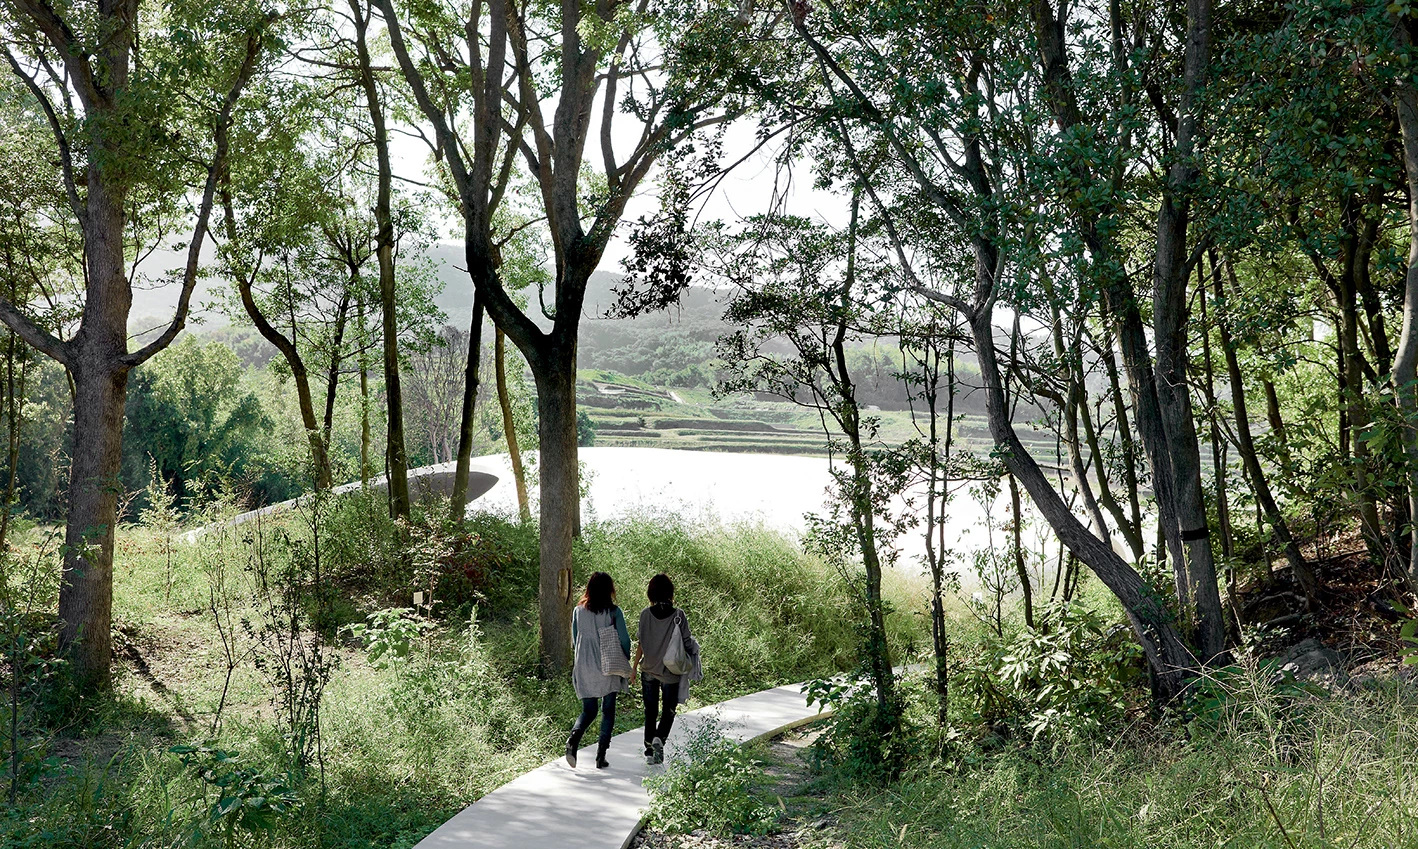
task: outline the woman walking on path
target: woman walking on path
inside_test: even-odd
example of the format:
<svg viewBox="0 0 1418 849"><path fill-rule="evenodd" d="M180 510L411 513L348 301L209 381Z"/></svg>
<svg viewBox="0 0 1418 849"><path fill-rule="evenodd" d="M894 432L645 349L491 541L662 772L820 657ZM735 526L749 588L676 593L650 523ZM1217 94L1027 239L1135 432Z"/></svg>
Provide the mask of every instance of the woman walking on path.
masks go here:
<svg viewBox="0 0 1418 849"><path fill-rule="evenodd" d="M699 680L699 647L690 632L686 613L673 605L674 585L668 576L661 572L651 579L647 588L647 597L651 604L641 612L637 632L638 644L632 666L631 684L635 682L637 672L643 671L645 755L649 764L663 764L663 747L674 722L677 706L687 700L690 680ZM692 662L692 668L675 671L666 666L667 654L677 655L674 660ZM676 639L682 641L679 646L672 645Z"/></svg>
<svg viewBox="0 0 1418 849"><path fill-rule="evenodd" d="M574 769L581 739L596 717L599 702L602 717L596 759L597 769L607 769L606 755L614 727L616 695L628 689L626 680L633 674L629 665L630 641L623 614L615 602L615 588L611 576L603 572L595 572L590 577L580 602L573 612L572 633L574 652L573 681L576 694L582 703L582 711L575 723L566 745L566 761Z"/></svg>

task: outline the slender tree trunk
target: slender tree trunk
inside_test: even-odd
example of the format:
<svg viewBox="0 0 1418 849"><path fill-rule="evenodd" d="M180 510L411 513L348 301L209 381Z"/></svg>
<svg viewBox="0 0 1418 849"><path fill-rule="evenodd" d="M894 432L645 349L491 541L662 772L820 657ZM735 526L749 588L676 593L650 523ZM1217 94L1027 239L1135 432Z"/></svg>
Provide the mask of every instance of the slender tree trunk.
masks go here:
<svg viewBox="0 0 1418 849"><path fill-rule="evenodd" d="M1401 332L1393 373L1394 383L1406 425L1403 434L1408 460L1409 515L1418 519L1418 390L1418 90L1410 76L1400 74L1395 82L1398 116L1401 133L1404 168L1407 186L1410 239L1406 268ZM1411 589L1418 590L1418 524L1411 531L1406 577ZM1414 42L1414 18L1406 15L1396 20L1395 32L1402 47L1411 49Z"/></svg>
<svg viewBox="0 0 1418 849"><path fill-rule="evenodd" d="M949 645L944 608L944 557L943 540L937 545L936 535L943 531L946 520L945 513L949 489L950 457L953 446L953 416L955 389L955 342L953 333L947 343L946 368L946 418L944 442L939 441L937 412L940 353L933 340L926 340L926 357L935 356L934 368L928 370L926 393L929 415L928 513L925 541L932 582L931 620L938 724L941 729L948 727L949 709Z"/></svg>
<svg viewBox="0 0 1418 849"><path fill-rule="evenodd" d="M394 231L391 206L392 172L387 131L380 95L372 69L367 42L367 31L371 13L360 0L348 0L356 23L356 42L360 77L371 122L378 169L378 177L375 209L376 251L379 273L385 390L387 406L387 444L388 488L391 516L408 519L410 512L407 451L403 416L403 398L399 369L394 252Z"/></svg>
<svg viewBox="0 0 1418 849"><path fill-rule="evenodd" d="M1229 379L1236 424L1236 442L1255 494L1257 503L1284 550L1287 562L1310 603L1314 603L1320 589L1318 578L1303 556L1274 498L1255 449L1251 431L1242 373L1226 319L1219 306L1216 319ZM1222 287L1221 272L1213 260L1212 286L1218 305L1225 303L1225 293ZM1234 278L1234 269L1226 262L1232 293L1239 293L1239 288Z"/></svg>
<svg viewBox="0 0 1418 849"><path fill-rule="evenodd" d="M7 463L8 479L5 490L3 508L0 512L0 556L4 556L8 550L7 544L9 525L17 488L19 453L21 445L23 401L26 395L27 358L18 338L12 331L8 335L6 359L7 408L6 412L7 426ZM19 360L19 375L16 379L16 364Z"/></svg>
<svg viewBox="0 0 1418 849"><path fill-rule="evenodd" d="M327 376L322 434L324 446L330 446L332 437L334 412L341 366L343 362L343 344L347 325L350 302L350 293L347 289L338 304L332 342L330 366Z"/></svg>
<svg viewBox="0 0 1418 849"><path fill-rule="evenodd" d="M1032 586L1026 565L1022 543L1022 515L1020 494L1017 480L1011 472L1006 474L1011 501L1011 517L1012 557L1021 588L1026 626L1031 630L1035 628L1035 622Z"/></svg>
<svg viewBox="0 0 1418 849"><path fill-rule="evenodd" d="M312 459L316 489L324 490L332 487L332 473L322 427L316 416L308 370L294 343L269 322L256 303L252 289L253 271L241 270L237 275L238 294L249 317L261 335L281 353L292 373L292 380L296 388L298 407ZM228 196L227 221L234 221Z"/></svg>
<svg viewBox="0 0 1418 849"><path fill-rule="evenodd" d="M1140 560L1143 553L1141 501L1140 488L1137 471L1137 450L1132 438L1132 429L1127 412L1127 402L1121 384L1117 365L1112 331L1108 328L1105 332L1105 343L1100 349L1110 383L1110 396L1114 404L1115 427L1123 458L1123 485L1127 496L1130 515L1130 524L1136 535L1136 544L1133 549L1135 558Z"/></svg>
<svg viewBox="0 0 1418 849"><path fill-rule="evenodd" d="M1207 415L1209 438L1212 452L1215 499L1223 556L1230 558L1234 552L1232 527L1229 516L1229 502L1227 488L1227 468L1226 447L1221 435L1217 397L1215 391L1215 376L1210 337L1211 327L1202 262L1197 264L1199 284L1198 301L1201 307L1204 382L1202 387L1207 406Z"/></svg>
<svg viewBox="0 0 1418 849"><path fill-rule="evenodd" d="M1357 199L1350 195L1343 201L1341 214L1344 224L1345 237L1342 242L1342 268L1336 279L1336 296L1339 313L1339 334L1340 352L1345 378L1345 390L1341 402L1346 411L1353 459L1355 493L1358 499L1362 535L1371 558L1379 564L1386 560L1384 536L1378 510L1378 491L1382 485L1374 480L1370 466L1372 455L1367 440L1359 437L1370 424L1364 393L1366 363L1360 350L1356 274L1358 243Z"/></svg>
<svg viewBox="0 0 1418 849"><path fill-rule="evenodd" d="M1288 439L1275 386L1272 380L1262 377L1262 386L1266 398L1267 410L1267 418L1271 431L1275 436L1279 445L1285 452L1284 462L1288 467Z"/></svg>
<svg viewBox="0 0 1418 849"><path fill-rule="evenodd" d="M513 474L518 504L519 516L523 523L531 520L528 491L506 374L506 353L505 336L499 328L495 333L495 371L497 391L503 422L504 436L508 447L509 459Z"/></svg>
<svg viewBox="0 0 1418 849"><path fill-rule="evenodd" d="M368 337L365 323L364 304L362 299L358 302L357 313L360 341L360 351L358 356L361 404L360 408L361 432L360 455L360 468L361 488L367 491L372 470L370 461L371 447L371 430L369 412L369 393L367 345Z"/></svg>
<svg viewBox="0 0 1418 849"><path fill-rule="evenodd" d="M1198 663L1174 624L1173 615L1141 577L1078 520L1021 443L1010 420L1001 375L994 346L991 293L996 262L993 246L976 242L977 289L974 307L967 313L975 343L982 384L985 389L990 430L1002 460L1028 492L1037 508L1065 546L1089 567L1119 599L1153 671L1154 698L1160 703L1169 703L1183 692Z"/></svg>
<svg viewBox="0 0 1418 849"><path fill-rule="evenodd" d="M450 514L454 521L462 522L466 511L468 482L474 435L476 398L480 382L481 342L484 313L484 303L477 295L475 286L466 363L454 483L450 500Z"/></svg>
<svg viewBox="0 0 1418 849"><path fill-rule="evenodd" d="M1225 596L1231 615L1228 620L1228 632L1233 640L1240 641L1239 631L1241 606L1237 594L1234 560L1234 536L1229 504L1227 443L1222 438L1219 407L1215 390L1215 373L1210 334L1212 329L1203 264L1198 261L1198 301L1201 307L1201 337L1203 349L1204 379L1203 389L1206 402L1209 436L1212 452L1216 510L1221 539ZM1217 269L1214 251L1212 256L1213 272Z"/></svg>

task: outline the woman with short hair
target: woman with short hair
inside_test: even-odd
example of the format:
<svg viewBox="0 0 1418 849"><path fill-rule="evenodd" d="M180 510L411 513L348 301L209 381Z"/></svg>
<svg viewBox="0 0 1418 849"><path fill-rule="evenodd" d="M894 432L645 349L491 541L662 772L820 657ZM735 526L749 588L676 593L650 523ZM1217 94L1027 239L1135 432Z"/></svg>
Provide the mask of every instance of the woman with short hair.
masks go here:
<svg viewBox="0 0 1418 849"><path fill-rule="evenodd" d="M577 762L577 752L584 733L595 719L599 705L602 717L596 757L596 767L603 770L609 766L606 757L614 726L616 695L628 689L626 678L615 674L607 674L604 670L618 666L629 670L630 640L622 611L615 603L616 592L611 576L604 572L595 572L590 577L572 617L572 637L574 649L573 682L577 697L582 701L582 711L575 723L566 745L565 759L573 769ZM609 651L623 651L619 663L603 663L601 635L602 629L615 628L619 645L609 647Z"/></svg>
<svg viewBox="0 0 1418 849"><path fill-rule="evenodd" d="M691 634L686 614L674 605L674 584L666 574L660 572L649 581L647 595L650 605L641 612L637 631L638 643L633 661L631 683L635 683L637 673L643 672L645 756L649 764L663 764L663 747L674 722L677 706L687 699L689 681L693 673L677 673L665 668L665 656L676 636L676 626L686 654L693 659L697 671L699 648Z"/></svg>

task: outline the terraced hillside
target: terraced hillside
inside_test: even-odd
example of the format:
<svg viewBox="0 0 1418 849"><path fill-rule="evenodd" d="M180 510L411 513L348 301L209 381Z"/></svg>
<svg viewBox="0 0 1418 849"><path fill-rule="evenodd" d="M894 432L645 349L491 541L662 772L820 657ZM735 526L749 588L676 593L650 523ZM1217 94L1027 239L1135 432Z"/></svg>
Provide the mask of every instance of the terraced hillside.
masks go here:
<svg viewBox="0 0 1418 849"><path fill-rule="evenodd" d="M728 452L816 455L827 454L822 421L815 410L775 399L746 394L716 399L709 390L658 387L612 371L582 369L578 386L578 406L590 415L596 429L595 445L618 447L652 447ZM962 448L987 454L991 444L984 417L967 413L957 419L956 430ZM870 411L880 420L883 439L898 444L917 436L909 411ZM1021 427L1021 435L1041 459L1055 454L1051 435Z"/></svg>

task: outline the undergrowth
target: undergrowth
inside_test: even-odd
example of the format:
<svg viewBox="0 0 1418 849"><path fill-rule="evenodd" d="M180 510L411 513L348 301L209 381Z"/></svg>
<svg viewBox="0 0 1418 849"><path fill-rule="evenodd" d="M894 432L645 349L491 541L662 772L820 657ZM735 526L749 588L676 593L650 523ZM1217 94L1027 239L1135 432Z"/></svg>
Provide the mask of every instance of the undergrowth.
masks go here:
<svg viewBox="0 0 1418 849"><path fill-rule="evenodd" d="M306 503L288 517L233 527L217 522L190 544L170 545L173 529L121 528L115 570L115 632L120 660L112 695L98 703L23 714L41 726L24 729L33 754L15 805L0 811L0 845L7 847L226 847L410 847L466 804L555 755L577 708L569 682L538 676L536 610L537 528L490 515L473 516L461 531L446 527L437 504L406 526L394 525L372 500L357 496ZM616 576L620 603L633 624L650 575L669 572L704 652L705 679L688 707L849 668L855 650L849 589L835 570L804 554L795 542L758 525L697 525L672 514L586 525L576 551L578 578L600 569ZM916 623L905 587L898 587L895 635L907 642ZM298 634L267 630L274 611L303 624ZM52 607L53 575L37 583L39 609ZM639 724L637 706L629 702L618 720L622 730ZM295 737L288 717L294 704L309 719ZM394 629L376 652L373 629Z"/></svg>

